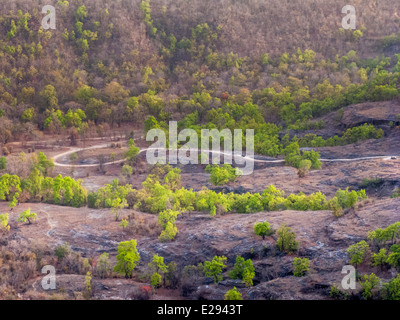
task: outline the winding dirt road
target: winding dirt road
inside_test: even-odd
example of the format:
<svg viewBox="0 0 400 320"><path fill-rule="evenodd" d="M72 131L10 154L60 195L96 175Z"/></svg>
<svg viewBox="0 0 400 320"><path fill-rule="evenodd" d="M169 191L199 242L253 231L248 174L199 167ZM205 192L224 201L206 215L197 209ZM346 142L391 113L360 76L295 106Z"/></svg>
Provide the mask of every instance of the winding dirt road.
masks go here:
<svg viewBox="0 0 400 320"><path fill-rule="evenodd" d="M61 153L54 156L53 159L55 166L64 167L78 167L83 168L96 167L100 164L65 164L58 162L59 159L74 153L86 150L98 149L105 148L109 146L109 144L101 144L93 146L84 148L71 148L70 150ZM321 162L355 162L360 161L382 159L385 161L390 160L399 156L397 155L386 155L384 156L376 156L362 157L350 159L320 159ZM235 153L234 157L240 157L244 161L253 161L256 163L284 163L286 160L271 160L257 159L247 156L243 156ZM222 155L226 155L231 156L233 155L220 151L191 149L194 151L205 153L216 153ZM139 150L139 154L152 150L169 150L162 148L147 148ZM103 166L117 164L121 163L125 161L125 159L121 159L116 161L104 163Z"/></svg>

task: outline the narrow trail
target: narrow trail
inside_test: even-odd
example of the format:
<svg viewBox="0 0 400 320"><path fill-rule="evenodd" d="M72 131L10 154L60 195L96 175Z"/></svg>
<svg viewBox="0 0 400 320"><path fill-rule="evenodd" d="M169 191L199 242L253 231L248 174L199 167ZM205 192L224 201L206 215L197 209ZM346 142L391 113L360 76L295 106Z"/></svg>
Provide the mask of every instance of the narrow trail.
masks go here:
<svg viewBox="0 0 400 320"><path fill-rule="evenodd" d="M109 144L101 144L93 146L84 148L72 148L69 150L53 156L53 159L55 166L64 167L86 168L93 167L97 167L101 164L65 164L58 162L59 159L74 153L82 151L89 150L105 148L109 146ZM272 160L257 159L249 156L244 156L240 154L232 154L221 151L207 150L191 149L192 151L196 151L200 153L215 153L232 157L239 157L243 161L252 161L255 163L284 163L286 160L278 160L280 159ZM320 159L321 162L353 162L369 160L374 160L381 159L385 161L398 157L397 155L386 155L382 156L372 156L347 159L340 158L336 159ZM163 150L167 151L167 148L147 148L139 150L139 154L149 151ZM126 159L122 159L116 161L104 163L103 166L105 166L122 163Z"/></svg>

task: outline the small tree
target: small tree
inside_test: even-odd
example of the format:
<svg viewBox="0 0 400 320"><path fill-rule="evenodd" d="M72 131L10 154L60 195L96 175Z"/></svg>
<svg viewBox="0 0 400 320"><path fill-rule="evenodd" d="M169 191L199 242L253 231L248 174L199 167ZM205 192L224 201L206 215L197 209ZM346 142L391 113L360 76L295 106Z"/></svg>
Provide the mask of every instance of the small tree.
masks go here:
<svg viewBox="0 0 400 320"><path fill-rule="evenodd" d="M293 272L294 276L298 277L302 277L303 276L309 271L309 267L310 263L309 259L305 258L301 258L295 257L293 263L294 270Z"/></svg>
<svg viewBox="0 0 400 320"><path fill-rule="evenodd" d="M89 299L92 294L92 276L90 272L87 272L86 276L85 277L85 288L84 297L87 299Z"/></svg>
<svg viewBox="0 0 400 320"><path fill-rule="evenodd" d="M220 256L215 256L212 261L205 261L204 266L204 272L206 277L213 277L214 279L214 283L216 284L221 281L222 281L222 276L221 276L223 269L227 267L224 263L226 262L227 258L224 256L218 257Z"/></svg>
<svg viewBox="0 0 400 320"><path fill-rule="evenodd" d="M130 166L126 164L122 167L121 172L121 173L124 177L125 176L129 178L132 174L133 172L133 168Z"/></svg>
<svg viewBox="0 0 400 320"><path fill-rule="evenodd" d="M254 231L257 236L261 236L263 239L264 241L266 236L270 236L274 234L276 232L269 226L271 225L267 222L263 222L261 223L256 223L254 227Z"/></svg>
<svg viewBox="0 0 400 320"><path fill-rule="evenodd" d="M161 275L158 273L154 273L151 277L151 286L152 286L154 290L160 287L161 285Z"/></svg>
<svg viewBox="0 0 400 320"><path fill-rule="evenodd" d="M372 258L373 260L373 265L376 266L380 266L381 270L383 267L387 262L387 251L384 247L382 250L381 248L378 254L374 253Z"/></svg>
<svg viewBox="0 0 400 320"><path fill-rule="evenodd" d="M116 266L114 267L114 271L125 275L126 278L132 278L132 273L138 263L140 259L139 253L136 247L138 242L135 240L130 240L132 241L120 242L118 246L118 255L116 256L117 262Z"/></svg>
<svg viewBox="0 0 400 320"><path fill-rule="evenodd" d="M96 267L97 272L100 277L100 278L104 278L108 276L111 272L112 270L111 262L109 260L109 254L105 252L99 257L99 258L97 262L97 269Z"/></svg>
<svg viewBox="0 0 400 320"><path fill-rule="evenodd" d="M369 248L368 244L364 241L362 241L349 247L346 251L349 254L350 258L350 264L355 264L356 267L364 261L364 258L369 249Z"/></svg>
<svg viewBox="0 0 400 320"><path fill-rule="evenodd" d="M128 164L132 166L136 163L137 159L140 149L135 146L135 143L133 139L130 139L129 142L129 149L125 154L126 160Z"/></svg>
<svg viewBox="0 0 400 320"><path fill-rule="evenodd" d="M129 223L126 219L123 219L120 224L120 225L124 230L128 227Z"/></svg>
<svg viewBox="0 0 400 320"><path fill-rule="evenodd" d="M372 290L380 283L380 279L374 274L373 273L368 276L369 275L364 275L364 276L360 282L360 283L362 290L362 294L363 298L368 299L370 299L372 296Z"/></svg>
<svg viewBox="0 0 400 320"><path fill-rule="evenodd" d="M294 231L286 225L282 225L277 232L278 233L277 246L278 247L280 251L291 252L296 251L298 247L298 242L296 241L296 237Z"/></svg>
<svg viewBox="0 0 400 320"><path fill-rule="evenodd" d="M228 291L227 292L224 297L225 300L243 300L242 295L241 293L237 291L236 287L234 287L234 288Z"/></svg>
<svg viewBox="0 0 400 320"><path fill-rule="evenodd" d="M167 271L167 267L164 262L164 258L160 256L157 254L156 253L153 257L152 261L149 264L148 262L148 266L152 271L153 269L156 273L160 273L160 272L164 273Z"/></svg>
<svg viewBox="0 0 400 320"><path fill-rule="evenodd" d="M4 157L0 157L0 170L2 170L6 169L7 165L7 159L3 156Z"/></svg>
<svg viewBox="0 0 400 320"><path fill-rule="evenodd" d="M232 270L228 273L230 278L233 279L241 279L247 286L251 286L253 285L253 281L255 274L255 270L251 259L246 260L242 257L238 256L237 255L235 264Z"/></svg>
<svg viewBox="0 0 400 320"><path fill-rule="evenodd" d="M387 259L387 263L388 263L394 267L400 268L400 244L396 245L392 245L390 249L390 253Z"/></svg>
<svg viewBox="0 0 400 320"><path fill-rule="evenodd" d="M25 211L21 213L17 221L19 222L23 222L24 223L28 221L28 224L31 224L33 220L34 221L36 220L37 214L35 213L31 213L30 208Z"/></svg>
<svg viewBox="0 0 400 320"><path fill-rule="evenodd" d="M0 230L5 231L7 231L6 232L10 230L10 226L8 224L9 220L9 216L8 213L3 213L5 214L0 214Z"/></svg>
<svg viewBox="0 0 400 320"><path fill-rule="evenodd" d="M299 178L301 178L305 177L310 170L311 166L312 166L312 162L309 160L301 160L299 166L298 170L298 174Z"/></svg>
<svg viewBox="0 0 400 320"><path fill-rule="evenodd" d="M123 199L117 198L113 200L111 204L111 210L112 212L115 216L116 221L120 220L119 219L119 215L122 209L123 209L129 206L128 205L126 199Z"/></svg>
<svg viewBox="0 0 400 320"><path fill-rule="evenodd" d="M400 300L400 274L398 274L396 278L391 279L388 283L384 283L383 286L382 291L382 295L383 299L388 300Z"/></svg>

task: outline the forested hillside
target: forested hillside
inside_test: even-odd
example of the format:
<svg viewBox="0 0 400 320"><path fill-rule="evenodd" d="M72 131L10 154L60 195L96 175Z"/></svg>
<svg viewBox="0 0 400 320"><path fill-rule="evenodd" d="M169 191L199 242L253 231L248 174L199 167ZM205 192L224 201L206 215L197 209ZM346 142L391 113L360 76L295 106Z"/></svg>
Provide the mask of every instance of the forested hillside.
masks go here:
<svg viewBox="0 0 400 320"><path fill-rule="evenodd" d="M397 97L400 66L400 56L394 53L400 42L398 34L399 19L395 8L400 6L390 1L359 1L355 5L357 9L357 30L343 30L341 26L343 1L334 4L330 1L206 1L93 1L74 0L54 2L57 14L56 29L43 30L41 9L46 3L39 1L4 1L1 6L0 75L1 142L6 143L18 137L28 139L40 136L40 131L55 133L67 132L74 135L83 135L94 128L93 124L104 126L118 126L125 121L141 125L146 117L153 115L163 128L169 120L180 120L189 115L187 126L213 122L212 126L250 128L269 135L288 126L299 129L324 125L306 122L310 119L351 104L367 101L389 100ZM265 127L266 123L277 124L276 128Z"/></svg>

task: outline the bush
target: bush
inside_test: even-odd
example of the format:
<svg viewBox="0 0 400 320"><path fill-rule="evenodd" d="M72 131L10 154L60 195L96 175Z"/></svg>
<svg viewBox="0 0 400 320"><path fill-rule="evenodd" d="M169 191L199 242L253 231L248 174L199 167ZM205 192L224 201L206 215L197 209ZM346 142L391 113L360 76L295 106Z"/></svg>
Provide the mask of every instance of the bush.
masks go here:
<svg viewBox="0 0 400 320"><path fill-rule="evenodd" d="M350 259L350 264L354 264L357 266L356 267L363 262L367 252L369 251L369 247L367 243L364 241L362 241L358 243L350 246L346 251L349 255Z"/></svg>
<svg viewBox="0 0 400 320"><path fill-rule="evenodd" d="M293 252L297 250L298 246L298 242L296 241L296 237L294 232L293 232L291 228L287 227L287 225L283 225L278 229L277 234L278 234L277 245L280 251L291 252Z"/></svg>
<svg viewBox="0 0 400 320"><path fill-rule="evenodd" d="M398 268L400 268L400 244L396 245L393 245L391 246L389 255L387 259L387 263L388 263L392 266Z"/></svg>
<svg viewBox="0 0 400 320"><path fill-rule="evenodd" d="M364 275L364 276L360 282L361 287L362 291L362 295L364 299L368 299L372 298L373 295L372 290L380 283L380 279L374 274L373 273L368 276L369 275Z"/></svg>
<svg viewBox="0 0 400 320"><path fill-rule="evenodd" d="M0 214L0 230L4 231L8 231L10 230L10 226L8 224L9 220L9 216L8 213L3 213L5 214Z"/></svg>
<svg viewBox="0 0 400 320"><path fill-rule="evenodd" d="M255 224L254 229L254 231L257 236L261 236L263 239L264 240L266 236L270 236L274 234L276 232L269 226L271 225L267 222L261 222L263 223L259 223Z"/></svg>
<svg viewBox="0 0 400 320"><path fill-rule="evenodd" d="M400 300L400 274L398 274L396 278L391 279L388 283L384 283L381 291L383 300Z"/></svg>
<svg viewBox="0 0 400 320"><path fill-rule="evenodd" d="M400 189L399 187L395 187L395 189L394 189L392 194L391 197L391 198L395 199L393 198L399 198L400 196Z"/></svg>
<svg viewBox="0 0 400 320"><path fill-rule="evenodd" d="M65 243L55 248L55 254L58 259L61 260L64 258L71 252L71 248L68 242Z"/></svg>
<svg viewBox="0 0 400 320"><path fill-rule="evenodd" d="M293 272L294 276L298 277L302 277L303 276L309 271L309 267L310 263L309 259L305 258L299 258L295 257L293 263L294 270Z"/></svg>
<svg viewBox="0 0 400 320"><path fill-rule="evenodd" d="M227 292L224 297L224 300L243 300L242 295L241 293L237 291L237 290L235 286L234 288L228 291Z"/></svg>
<svg viewBox="0 0 400 320"><path fill-rule="evenodd" d="M242 257L238 256L237 255L235 264L232 270L228 273L230 278L233 279L241 279L246 285L247 286L252 286L253 284L253 279L255 275L255 270L251 259L246 260Z"/></svg>
<svg viewBox="0 0 400 320"><path fill-rule="evenodd" d="M28 221L28 224L31 224L33 220L34 221L35 221L37 217L37 214L30 211L30 209L25 210L27 211L22 212L17 220L18 222L22 222L24 223Z"/></svg>
<svg viewBox="0 0 400 320"><path fill-rule="evenodd" d="M210 173L210 182L214 185L219 186L227 184L229 182L234 182L240 174L240 171L234 168L230 165L229 164L225 164L221 166L217 165L210 166L212 165L208 165L205 170L208 173Z"/></svg>
<svg viewBox="0 0 400 320"><path fill-rule="evenodd" d="M111 274L112 270L111 262L109 260L109 254L105 252L99 258L97 262L96 269L97 273L100 278L105 278Z"/></svg>
<svg viewBox="0 0 400 320"><path fill-rule="evenodd" d="M225 261L226 263L227 258L223 256L222 257L216 256L215 256L212 261L205 261L204 266L204 272L206 277L213 277L214 279L214 283L216 284L221 281L222 281L222 277L221 274L224 268L226 268Z"/></svg>
<svg viewBox="0 0 400 320"><path fill-rule="evenodd" d="M114 267L114 271L125 275L126 278L132 278L132 273L138 263L140 259L140 256L136 247L138 242L135 240L130 241L120 242L118 246L118 255L116 256L117 262L116 266Z"/></svg>
<svg viewBox="0 0 400 320"><path fill-rule="evenodd" d="M2 170L6 169L7 165L7 159L3 156L4 157L0 157L0 170Z"/></svg>

